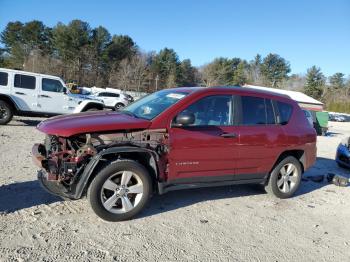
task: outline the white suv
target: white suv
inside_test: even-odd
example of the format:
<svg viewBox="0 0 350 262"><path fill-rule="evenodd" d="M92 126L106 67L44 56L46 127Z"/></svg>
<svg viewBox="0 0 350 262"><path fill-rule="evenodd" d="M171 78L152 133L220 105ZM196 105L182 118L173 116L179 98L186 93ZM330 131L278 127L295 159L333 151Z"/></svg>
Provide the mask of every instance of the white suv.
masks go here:
<svg viewBox="0 0 350 262"><path fill-rule="evenodd" d="M124 107L128 105L129 101L127 96L121 93L111 92L102 92L95 94L96 97L103 100L105 107L110 108L117 110L119 110Z"/></svg>
<svg viewBox="0 0 350 262"><path fill-rule="evenodd" d="M53 115L75 113L91 110L101 110L105 107L103 101L96 99L86 99L75 97L70 94L63 81L59 77L9 69L0 68L0 124L6 124L11 120L14 114L19 115Z"/></svg>

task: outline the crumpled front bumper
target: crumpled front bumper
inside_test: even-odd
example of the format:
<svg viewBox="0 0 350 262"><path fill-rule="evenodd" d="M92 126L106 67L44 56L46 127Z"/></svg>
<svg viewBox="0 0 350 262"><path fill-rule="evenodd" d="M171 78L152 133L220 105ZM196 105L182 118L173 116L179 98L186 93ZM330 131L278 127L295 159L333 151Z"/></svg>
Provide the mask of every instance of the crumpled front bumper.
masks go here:
<svg viewBox="0 0 350 262"><path fill-rule="evenodd" d="M40 169L38 172L37 177L39 182L44 189L48 192L55 195L65 198L72 198L72 196L68 193L66 188L61 184L57 178L57 176L53 174L50 174L44 169L42 163L44 159L45 161L45 156L41 153L43 149L43 145L41 144L35 144L32 148L32 157L34 164L38 166Z"/></svg>
<svg viewBox="0 0 350 262"><path fill-rule="evenodd" d="M42 159L43 161L45 157L40 153L40 148L45 146L41 144L34 144L34 146L32 148L32 159L34 164L39 167L42 168Z"/></svg>
<svg viewBox="0 0 350 262"><path fill-rule="evenodd" d="M70 199L72 198L68 193L66 189L60 182L56 180L52 181L48 180L48 173L44 170L43 169L38 171L37 177L40 184L45 190L51 194L59 196L64 198L68 198Z"/></svg>

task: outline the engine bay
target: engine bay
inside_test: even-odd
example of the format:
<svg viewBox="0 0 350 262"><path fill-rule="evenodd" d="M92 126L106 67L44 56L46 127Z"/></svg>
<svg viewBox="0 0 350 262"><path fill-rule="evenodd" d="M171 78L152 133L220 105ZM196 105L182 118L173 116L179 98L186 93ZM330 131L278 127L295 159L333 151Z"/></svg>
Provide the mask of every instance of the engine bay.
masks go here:
<svg viewBox="0 0 350 262"><path fill-rule="evenodd" d="M75 184L86 167L93 157L100 152L109 148L124 146L144 148L153 151L159 158L167 152L167 145L168 135L165 129L159 129L155 130L111 133L91 133L78 135L67 138L51 135L47 135L45 139L44 144L40 144L38 150L43 157L41 161L41 166L47 171L47 180L59 182L68 188L72 185ZM116 160L121 156L115 155Z"/></svg>

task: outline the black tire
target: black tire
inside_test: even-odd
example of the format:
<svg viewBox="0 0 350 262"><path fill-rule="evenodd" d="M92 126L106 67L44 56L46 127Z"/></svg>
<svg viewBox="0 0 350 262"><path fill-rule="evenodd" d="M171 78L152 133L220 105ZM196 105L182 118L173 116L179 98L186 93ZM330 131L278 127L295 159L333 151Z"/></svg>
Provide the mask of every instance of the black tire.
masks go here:
<svg viewBox="0 0 350 262"><path fill-rule="evenodd" d="M117 103L115 106L115 111L117 111L125 107L126 106L122 103Z"/></svg>
<svg viewBox="0 0 350 262"><path fill-rule="evenodd" d="M337 162L337 165L341 168L347 169L350 168L345 165L341 163Z"/></svg>
<svg viewBox="0 0 350 262"><path fill-rule="evenodd" d="M85 111L99 111L99 109L97 108L90 108Z"/></svg>
<svg viewBox="0 0 350 262"><path fill-rule="evenodd" d="M13 110L12 108L7 102L0 100L0 125L4 125L11 121L13 117Z"/></svg>
<svg viewBox="0 0 350 262"><path fill-rule="evenodd" d="M302 176L302 170L300 162L294 157L290 156L288 156L278 163L274 168L271 173L267 184L265 187L266 192L279 198L283 199L292 197L298 189L300 185ZM283 180L281 172L281 169L286 167L286 166L290 164L295 167L295 173L293 173L293 187L292 185L292 181L286 180L288 181L283 182L282 187L282 188L278 186L278 181L279 181ZM288 183L290 190L289 192L282 192L284 187L284 183Z"/></svg>
<svg viewBox="0 0 350 262"><path fill-rule="evenodd" d="M106 167L101 170L92 181L88 190L88 198L91 206L94 212L101 218L105 220L114 222L119 221L128 220L132 218L142 211L148 202L152 192L152 183L151 178L148 172L145 167L135 161L129 160L120 160L112 163ZM117 214L112 211L107 210L104 206L102 200L103 189L104 190L103 186L107 180L111 178L120 172L124 171L128 171L133 173L137 175L140 180L141 178L142 184L143 192L139 201L130 211L122 213ZM119 197L115 205L123 198ZM129 198L129 194L125 196Z"/></svg>

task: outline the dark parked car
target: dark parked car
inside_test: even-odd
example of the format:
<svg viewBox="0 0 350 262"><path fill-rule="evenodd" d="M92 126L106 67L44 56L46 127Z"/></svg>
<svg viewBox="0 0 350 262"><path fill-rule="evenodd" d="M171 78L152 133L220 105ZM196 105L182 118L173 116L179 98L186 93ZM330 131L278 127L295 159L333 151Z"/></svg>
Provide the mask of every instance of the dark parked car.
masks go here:
<svg viewBox="0 0 350 262"><path fill-rule="evenodd" d="M81 198L86 192L93 209L97 215L106 220L117 221L132 218L144 208L152 193L163 194L172 190L249 183L258 183L264 185L267 191L279 198L287 198L293 196L300 184L302 173L315 163L316 153L316 135L315 131L296 102L285 96L269 92L237 87L223 87L219 88L180 88L163 90L147 96L133 103L120 112L94 112L55 117L44 121L38 125L38 129L47 134L44 144L33 145L33 158L41 169L38 174L38 178L45 188L54 194L73 199Z"/></svg>
<svg viewBox="0 0 350 262"><path fill-rule="evenodd" d="M345 168L350 168L350 137L346 137L348 138L343 139L339 145L337 149L336 156L336 161L339 166Z"/></svg>

